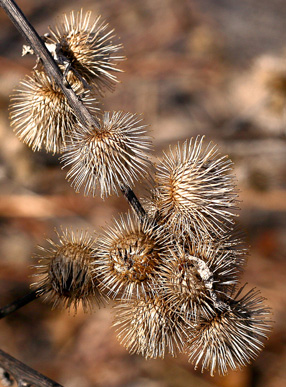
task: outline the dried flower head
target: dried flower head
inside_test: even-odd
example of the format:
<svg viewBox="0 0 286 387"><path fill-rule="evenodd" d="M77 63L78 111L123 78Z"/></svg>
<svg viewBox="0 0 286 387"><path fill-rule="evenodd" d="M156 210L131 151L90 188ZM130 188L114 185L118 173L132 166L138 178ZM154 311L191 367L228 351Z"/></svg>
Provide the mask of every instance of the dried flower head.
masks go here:
<svg viewBox="0 0 286 387"><path fill-rule="evenodd" d="M117 307L117 312L114 325L117 327L118 339L123 346L131 353L140 354L146 358L164 358L168 352L173 356L182 351L186 340L186 326L179 316L175 314L164 300L158 297L144 299L120 303Z"/></svg>
<svg viewBox="0 0 286 387"><path fill-rule="evenodd" d="M118 193L118 185L125 184L123 185L133 186L135 180L138 180L141 175L145 174L145 170L151 165L148 156L151 146L150 138L145 135L145 125L140 125L141 119L135 114L119 112L105 112L104 116L99 120L100 126L99 130L92 128L84 128L80 123L77 127L74 132L71 143L67 146L66 151L62 158L65 165L71 167L67 175L68 181L72 180L72 184L77 192L84 186L84 195L92 194L94 197L99 192L102 198L109 195L114 192Z"/></svg>
<svg viewBox="0 0 286 387"><path fill-rule="evenodd" d="M61 235L56 231L59 242L55 243L52 239L47 241L52 245L48 248L38 247L43 252L34 257L38 259L38 264L33 265L37 272L33 275L38 277L37 281L30 286L36 289L43 300L52 304L54 308L60 306L69 309L73 306L76 313L78 305L82 304L84 311L89 311L94 303L100 304L104 299L98 288L98 281L93 269L93 263L96 259L95 241L88 233L83 231L76 233L72 231L62 231Z"/></svg>
<svg viewBox="0 0 286 387"><path fill-rule="evenodd" d="M99 238L98 243L98 259L96 262L96 272L100 273L100 278L101 286L108 290L108 294L115 298L118 296L129 299L133 296L138 298L154 292L157 273L166 248L165 241L160 235L160 230L147 220L141 221L133 214L127 213L127 216L121 216L119 220L115 220L115 224L111 227L107 228Z"/></svg>
<svg viewBox="0 0 286 387"><path fill-rule="evenodd" d="M173 151L170 147L170 154L164 156L163 160L158 164L156 176L157 180L157 185L153 193L155 202L155 207L159 214L163 223L170 227L175 234L183 232L192 233L196 235L213 234L220 235L224 233L226 223L232 223L233 219L233 215L232 211L235 207L236 199L234 176L228 173L231 169L232 162L225 156L220 156L216 147L208 144L206 148L203 147L203 138L198 137L194 140L186 141L182 146L178 145Z"/></svg>
<svg viewBox="0 0 286 387"><path fill-rule="evenodd" d="M66 98L63 93L54 81L44 72L34 71L31 76L27 76L20 84L20 86L11 97L10 116L11 120L11 124L19 139L31 147L33 151L38 151L42 148L51 153L61 152L66 143L68 135L70 134L77 120ZM88 97L89 93L83 89L80 82L74 82L74 77L69 76L68 79L70 81L74 91L81 99L84 104L92 111L96 110L95 106L96 100Z"/></svg>
<svg viewBox="0 0 286 387"><path fill-rule="evenodd" d="M171 252L170 257L164 261L160 271L161 281L161 285L167 301L173 309L190 320L195 321L201 317L208 318L214 315L216 309L219 309L221 305L221 297L229 293L238 281L235 262L237 257L233 252L223 250L219 244L215 245L211 240L205 240L199 241L197 240L185 246L175 245Z"/></svg>
<svg viewBox="0 0 286 387"><path fill-rule="evenodd" d="M280 56L268 55L264 55L260 57L254 62L253 73L252 88L253 86L253 80L256 81L255 88L259 90L258 95L265 99L262 103L263 108L268 116L272 114L272 118L279 116L285 110L286 86L286 59L285 54ZM261 112L264 116L263 112Z"/></svg>
<svg viewBox="0 0 286 387"><path fill-rule="evenodd" d="M195 363L195 369L201 362L202 372L207 368L212 376L216 370L224 376L230 369L234 370L246 365L256 358L263 346L262 340L266 338L271 326L271 322L267 318L270 312L268 308L263 305L264 298L260 296L259 291L253 289L240 299L229 300L226 305L225 309L216 313L211 319L203 319L197 325L195 329L190 331L190 336L188 348L189 360Z"/></svg>
<svg viewBox="0 0 286 387"><path fill-rule="evenodd" d="M92 21L92 15L91 10L85 13L81 10L75 14L73 11L68 15L64 14L63 17L55 27L49 27L50 33L46 39L48 44L52 44L60 47L58 55L66 67L73 71L75 75L96 87L97 90L101 93L103 89L113 90L114 85L117 81L116 76L112 73L121 71L116 66L116 62L124 59L124 56L117 55L123 45L113 43L114 36L114 30L108 30L108 25L104 22L100 22L100 17L97 17L95 21Z"/></svg>

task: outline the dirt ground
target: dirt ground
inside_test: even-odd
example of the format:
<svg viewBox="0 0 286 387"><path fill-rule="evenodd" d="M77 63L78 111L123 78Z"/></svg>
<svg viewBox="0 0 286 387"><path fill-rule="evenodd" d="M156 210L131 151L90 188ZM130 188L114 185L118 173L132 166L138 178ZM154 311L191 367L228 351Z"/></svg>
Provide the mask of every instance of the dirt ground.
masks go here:
<svg viewBox="0 0 286 387"><path fill-rule="evenodd" d="M250 255L242 281L260 289L273 311L274 328L264 350L253 364L225 377L212 377L194 370L185 356L147 361L139 356L129 354L117 341L112 324L112 307L102 308L91 314L85 314L80 310L76 316L70 315L65 311L52 310L38 299L0 322L0 348L66 387L185 387L189 386L204 387L284 387L286 383L286 253L286 53L285 34L286 2L282 0L218 0L100 0L94 1L56 0L19 0L18 4L40 34L44 34L58 15L73 10L89 10L107 20L122 42L127 60L119 65L125 72L119 75L120 82L114 93L107 93L104 100L104 109L142 113L154 139L155 153L158 157L171 145L199 134L218 144L222 154L228 154L233 161L238 184L240 202L239 223L246 233L250 246ZM22 38L1 9L0 14L0 292L0 305L5 305L29 291L32 257L37 251L37 245L43 245L46 238L54 238L54 228L65 227L80 229L98 230L119 213L128 210L128 203L121 197L113 196L103 201L98 197L93 199L76 194L65 179L66 173L58 159L44 152L34 153L17 139L9 125L9 96L24 76L30 72L35 63L32 56L21 57ZM144 190L144 182L136 186L135 191L139 196Z"/></svg>

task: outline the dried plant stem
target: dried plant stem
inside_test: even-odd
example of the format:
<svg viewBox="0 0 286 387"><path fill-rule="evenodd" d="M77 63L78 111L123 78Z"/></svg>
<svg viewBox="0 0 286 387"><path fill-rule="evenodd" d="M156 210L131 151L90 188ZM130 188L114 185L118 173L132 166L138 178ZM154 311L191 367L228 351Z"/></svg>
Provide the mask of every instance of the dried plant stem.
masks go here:
<svg viewBox="0 0 286 387"><path fill-rule="evenodd" d="M137 215L139 219L142 219L146 217L146 213L144 209L136 196L131 188L125 185L121 185L120 188L122 193L125 197Z"/></svg>
<svg viewBox="0 0 286 387"><path fill-rule="evenodd" d="M1 350L0 351L0 367L4 369L7 374L8 380L10 380L11 375L17 382L19 386L29 386L54 387L63 387L63 386L50 379L31 368L26 365L13 357Z"/></svg>
<svg viewBox="0 0 286 387"><path fill-rule="evenodd" d="M12 313L29 303L33 301L38 297L38 293L36 291L32 291L23 297L19 299L18 299L10 304L1 308L0 309L0 319L1 319Z"/></svg>

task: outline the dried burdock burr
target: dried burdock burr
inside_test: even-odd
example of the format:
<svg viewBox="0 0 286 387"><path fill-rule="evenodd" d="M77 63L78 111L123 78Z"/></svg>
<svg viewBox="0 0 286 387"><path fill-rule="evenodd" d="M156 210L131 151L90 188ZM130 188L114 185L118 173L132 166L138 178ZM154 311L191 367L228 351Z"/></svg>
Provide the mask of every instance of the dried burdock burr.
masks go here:
<svg viewBox="0 0 286 387"><path fill-rule="evenodd" d="M34 71L31 76L27 76L20 84L18 88L11 97L10 114L11 124L18 138L23 142L32 148L33 151L38 151L44 149L48 152L56 153L61 151L66 144L67 138L73 129L77 119L65 96L55 82L44 72L38 71ZM97 102L95 98L89 96L90 92L83 89L82 85L71 75L67 77L74 91L91 112L95 112Z"/></svg>
<svg viewBox="0 0 286 387"><path fill-rule="evenodd" d="M169 249L170 253L169 257L163 263L161 267L160 274L161 281L159 283L165 296L167 301L173 309L189 320L197 321L202 316L206 318L213 316L216 309L220 309L221 305L221 297L228 294L238 282L238 274L235 263L236 259L236 255L231 251L224 251L219 244L214 245L212 241L208 239L200 241L197 240L184 246L178 244L174 245L172 249Z"/></svg>
<svg viewBox="0 0 286 387"><path fill-rule="evenodd" d="M142 119L138 115L129 113L117 112L110 113L106 111L103 116L99 119L100 129L85 127L79 123L74 129L72 140L68 145L62 157L64 163L64 167L71 167L66 176L78 193L83 185L85 196L90 194L94 196L98 193L103 198L113 193L117 193L121 185L133 186L136 180L146 173L151 164L149 157L149 153L151 148L151 140L146 134L146 126L141 123Z"/></svg>
<svg viewBox="0 0 286 387"><path fill-rule="evenodd" d="M117 67L117 62L126 58L118 53L122 48L122 44L114 43L113 40L115 37L114 30L108 30L108 24L100 21L100 17L97 17L93 22L91 10L85 13L82 10L76 13L72 12L68 15L64 14L63 16L54 27L49 27L50 32L46 38L46 44L58 47L57 52L57 60L64 68L65 73L69 70L73 72L84 84L88 84L95 87L100 94L106 89L113 90L116 82L118 82L115 73L120 71Z"/></svg>
<svg viewBox="0 0 286 387"><path fill-rule="evenodd" d="M40 297L45 301L52 304L52 308L61 307L69 310L73 308L75 312L81 303L84 311L90 311L95 304L99 305L104 302L104 297L99 289L97 275L94 271L93 263L97 259L97 255L95 247L95 239L85 231L81 231L75 232L67 230L61 230L61 234L57 231L58 242L48 239L50 246L49 248L39 246L41 253L34 257L39 261L34 266L35 276L38 279L30 286L37 291Z"/></svg>
<svg viewBox="0 0 286 387"><path fill-rule="evenodd" d="M100 273L100 279L101 285L108 293L112 298L128 299L132 297L137 298L146 297L147 293L153 294L158 286L155 285L160 265L165 255L167 248L167 243L165 239L161 234L163 230L156 227L153 223L146 219L142 221L137 218L133 213L127 213L114 222L114 226L106 228L98 240L98 258L96 262L96 272Z"/></svg>
<svg viewBox="0 0 286 387"><path fill-rule="evenodd" d="M156 175L157 184L153 192L153 206L156 210L162 223L170 227L172 233L180 235L185 232L201 236L208 234L223 235L227 224L231 226L234 216L233 211L236 207L236 191L234 177L231 173L232 163L227 156L221 156L216 147L210 143L205 147L203 143L204 136L177 145L174 149L170 148L169 155L165 154L162 160L158 163Z"/></svg>
<svg viewBox="0 0 286 387"><path fill-rule="evenodd" d="M197 369L200 363L202 372L206 369L209 370L212 377L217 370L220 375L226 375L229 370L234 370L246 365L256 358L263 347L263 342L270 330L272 323L269 319L270 309L264 306L264 299L258 290L253 289L238 300L239 291L235 299L230 299L226 302L223 310L217 310L216 314L211 318L202 318L195 328L189 331L189 336L187 352L189 355L189 360L193 362Z"/></svg>
<svg viewBox="0 0 286 387"><path fill-rule="evenodd" d="M187 331L188 327L184 321L170 308L166 301L158 296L140 300L129 300L121 303L116 306L116 313L114 325L117 329L117 337L121 344L131 353L140 354L146 358L164 358L166 354L170 354L174 357L178 353L183 351L187 336Z"/></svg>

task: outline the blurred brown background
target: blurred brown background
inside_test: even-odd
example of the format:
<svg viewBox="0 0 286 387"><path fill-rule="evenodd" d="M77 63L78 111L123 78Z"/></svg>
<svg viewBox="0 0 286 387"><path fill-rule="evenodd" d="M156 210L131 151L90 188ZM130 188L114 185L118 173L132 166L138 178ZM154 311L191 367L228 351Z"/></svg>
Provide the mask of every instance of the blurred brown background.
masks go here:
<svg viewBox="0 0 286 387"><path fill-rule="evenodd" d="M286 310L285 239L286 223L286 157L285 153L286 117L286 2L282 0L107 0L88 1L56 0L19 0L18 4L40 34L47 32L47 26L53 23L57 15L82 8L103 16L115 30L125 47L124 51L128 60L119 65L125 72L119 76L121 82L113 94L106 94L104 110L120 110L143 113L154 137L155 151L158 156L170 145L201 133L218 144L222 153L228 154L234 162L241 200L240 223L246 231L252 250L243 280L260 289L274 312L275 326L265 349L255 363L239 372L232 372L226 378L212 377L195 372L185 356L147 361L138 356L131 356L117 343L114 330L110 328L112 321L110 308L102 309L89 316L80 312L74 317L65 312L53 311L38 300L0 322L0 348L67 387L119 386L138 387L232 386L243 387L256 386L281 387L286 385ZM0 189L0 305L5 305L28 292L31 257L37 250L36 245L43 244L46 237L54 238L54 228L61 225L92 230L98 229L120 212L129 209L122 197L112 197L103 201L76 195L65 180L65 174L56 158L44 153L34 153L18 141L9 126L8 113L9 96L18 83L34 67L34 57L21 57L22 38L1 9L0 14ZM140 195L140 184L134 191Z"/></svg>

